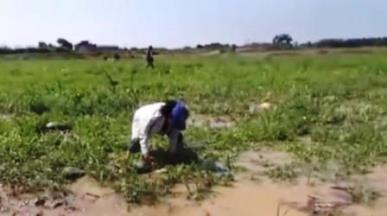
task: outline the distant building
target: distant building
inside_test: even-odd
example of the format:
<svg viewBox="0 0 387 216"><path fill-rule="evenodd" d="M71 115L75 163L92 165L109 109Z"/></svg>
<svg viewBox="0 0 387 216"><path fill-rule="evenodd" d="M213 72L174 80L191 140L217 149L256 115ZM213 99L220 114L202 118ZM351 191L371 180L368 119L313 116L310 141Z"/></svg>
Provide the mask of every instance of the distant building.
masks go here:
<svg viewBox="0 0 387 216"><path fill-rule="evenodd" d="M117 46L108 46L105 45L101 46L97 46L97 50L98 52L109 53L115 53L120 51L120 48Z"/></svg>
<svg viewBox="0 0 387 216"><path fill-rule="evenodd" d="M121 50L118 46L104 45L99 46L88 41L81 41L81 42L75 45L75 51L83 54L98 53L117 53L121 51Z"/></svg>

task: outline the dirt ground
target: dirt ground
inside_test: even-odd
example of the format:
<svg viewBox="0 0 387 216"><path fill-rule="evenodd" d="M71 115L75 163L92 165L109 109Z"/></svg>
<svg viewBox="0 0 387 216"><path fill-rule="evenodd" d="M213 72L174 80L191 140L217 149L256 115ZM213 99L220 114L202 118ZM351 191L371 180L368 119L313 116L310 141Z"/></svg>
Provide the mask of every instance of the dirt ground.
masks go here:
<svg viewBox="0 0 387 216"><path fill-rule="evenodd" d="M292 158L285 153L279 152L262 151L256 152L251 151L242 154L238 163L238 165L246 170L236 175L236 180L231 187L215 187L213 195L201 202L186 200L187 191L183 186L177 186L170 197L166 198L155 206L128 206L123 198L118 195L111 189L102 187L94 180L88 177L84 177L68 187L74 194L63 197L37 198L36 196L28 195L15 197L7 193L5 189L0 190L1 203L0 215L18 215L22 216L33 215L48 215L57 216L61 215L80 216L106 216L110 215L123 216L181 216L227 216L242 215L247 216L251 215L296 216L321 215L342 215L361 216L365 215L382 216L387 215L387 170L387 166L377 167L365 176L353 177L354 180L361 181L377 190L381 196L372 206L361 205L353 203L353 196L348 192L349 182L331 182L325 183L317 181L312 182L304 178L297 179L297 183L276 183L264 177L255 178L256 173L266 169L262 165L269 161L274 164L279 165L291 162Z"/></svg>

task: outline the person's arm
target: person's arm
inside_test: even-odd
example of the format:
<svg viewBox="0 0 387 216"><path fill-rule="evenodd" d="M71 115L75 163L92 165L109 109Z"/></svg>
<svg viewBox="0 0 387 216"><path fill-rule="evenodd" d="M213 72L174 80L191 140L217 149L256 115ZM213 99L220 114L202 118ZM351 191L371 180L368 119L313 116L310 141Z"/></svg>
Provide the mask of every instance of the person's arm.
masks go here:
<svg viewBox="0 0 387 216"><path fill-rule="evenodd" d="M145 134L144 135L140 137L140 141L141 153L144 157L145 156L149 154L149 146L148 148L149 136L151 135Z"/></svg>
<svg viewBox="0 0 387 216"><path fill-rule="evenodd" d="M170 145L170 150L169 150L172 155L177 154L183 147L183 136L181 132L178 130L174 129L169 133L168 134Z"/></svg>

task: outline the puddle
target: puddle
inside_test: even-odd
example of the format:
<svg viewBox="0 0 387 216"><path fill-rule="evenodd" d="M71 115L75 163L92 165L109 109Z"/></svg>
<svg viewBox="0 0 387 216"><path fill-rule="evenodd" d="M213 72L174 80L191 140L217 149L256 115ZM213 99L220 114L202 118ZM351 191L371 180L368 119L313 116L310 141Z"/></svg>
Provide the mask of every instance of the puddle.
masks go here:
<svg viewBox="0 0 387 216"><path fill-rule="evenodd" d="M170 196L163 199L155 206L144 206L136 207L129 205L129 209L124 199L109 188L103 187L90 177L84 177L67 187L74 193L66 198L60 198L53 201L60 201L64 203L56 208L41 206L36 206L36 200L31 195L20 198L9 198L5 190L0 190L1 200L0 204L2 209L9 207L9 212L0 212L0 215L25 215L36 215L40 213L42 215L99 216L111 215L124 216L229 216L239 215L248 216L264 215L283 216L306 216L315 215L326 216L334 212L338 212L344 216L361 216L365 215L382 216L387 215L387 183L387 166L376 167L368 174L364 176L354 176L352 180L363 182L377 190L383 196L370 207L352 203L352 195L342 188L350 182L341 182L339 186L332 182L315 182L309 185L306 178L299 178L297 183L275 183L264 177L259 181L253 181L243 176L247 173L255 172L265 168L265 163L280 165L291 163L293 158L284 152L266 151L249 151L241 154L238 165L245 167L246 171L237 175L236 181L229 187L215 187L210 197L202 202L191 201L186 199L187 192L184 186L180 185L175 188Z"/></svg>
<svg viewBox="0 0 387 216"><path fill-rule="evenodd" d="M186 201L176 198L168 200L168 204L162 204L153 208L145 207L138 209L139 214L132 214L135 215L149 215L168 216L166 215L175 216L181 215L188 216L207 216L211 215L228 216L241 215L245 216L254 215L276 215L277 210L281 195L278 194L283 194L282 189L272 184L262 184L258 185L252 182L235 183L234 186L229 188L216 188L214 194L215 198L210 198L201 203ZM296 210L288 211L288 216L304 216L305 214Z"/></svg>
<svg viewBox="0 0 387 216"><path fill-rule="evenodd" d="M307 178L299 178L296 184L274 183L265 177L259 182L250 180L242 173L237 176L237 180L232 187L218 187L214 189L213 196L199 203L198 202L186 200L184 194L184 190L173 197L167 199L162 203L156 206L150 207L142 207L134 209L130 212L130 215L137 216L143 215L150 216L154 215L161 216L177 216L181 215L188 216L215 216L252 215L305 216L316 215L325 216L330 215L359 216L367 215L382 216L387 215L387 199L381 198L371 207L353 204L351 195L346 191L341 189L334 183L315 182L309 185ZM265 169L265 163L269 163L276 166L291 163L293 158L284 152L262 151L257 152L249 151L241 154L238 165L246 168L247 173L256 172ZM387 181L387 166L374 169L371 173L366 176L367 182L380 191L387 189L387 185L383 183ZM387 195L383 191L383 196Z"/></svg>
<svg viewBox="0 0 387 216"><path fill-rule="evenodd" d="M260 151L247 151L239 155L239 160L237 161L237 165L242 166L250 170L251 171L253 171L266 163L273 165L279 166L291 163L293 160L292 156L285 152L279 152L267 150L262 150Z"/></svg>
<svg viewBox="0 0 387 216"><path fill-rule="evenodd" d="M123 198L117 194L112 189L105 187L100 186L98 182L90 177L85 177L80 179L70 186L69 185L69 189L75 194L74 206L81 211L79 213L67 214L68 215L82 215L109 216L107 215L123 216L128 215L127 210L127 204Z"/></svg>
<svg viewBox="0 0 387 216"><path fill-rule="evenodd" d="M89 177L83 177L67 188L74 193L67 196L60 196L44 194L36 195L11 196L5 189L1 188L0 193L0 206L1 208L0 215L6 215L25 216L29 215L54 216L64 215L69 216L108 216L112 215L119 216L124 216L128 215L127 208L127 204L123 198L118 195L110 188L101 187L95 180Z"/></svg>
<svg viewBox="0 0 387 216"><path fill-rule="evenodd" d="M205 115L197 114L193 115L192 115L189 120L189 125L192 125L196 127L202 127L219 128L217 129L226 128L230 128L234 126L235 124L231 118L227 116L213 117Z"/></svg>
<svg viewBox="0 0 387 216"><path fill-rule="evenodd" d="M349 207L347 211L350 216L352 214L361 216L364 215L368 215L383 216L387 215L387 183L386 185L387 179L387 165L382 166L378 166L372 169L369 174L362 176L356 176L352 178L358 182L361 182L371 187L382 196L371 206L362 206L358 205Z"/></svg>
<svg viewBox="0 0 387 216"><path fill-rule="evenodd" d="M236 123L235 122L231 117L227 116L218 116L214 117L212 116L201 114L194 114L188 119L188 124L193 126L196 127L205 127L221 129L224 128L230 128L234 127ZM264 103L255 104L251 104L249 107L249 112L252 113L260 113L267 110L274 108L273 104L266 102L262 102Z"/></svg>
<svg viewBox="0 0 387 216"><path fill-rule="evenodd" d="M255 178L256 175L259 175L270 168L277 166L281 166L292 163L292 157L288 154L284 152L278 152L266 150L260 151L247 151L241 154L240 155L238 160L235 165L245 170L245 172L239 173L236 177L237 180L244 179L250 179Z"/></svg>

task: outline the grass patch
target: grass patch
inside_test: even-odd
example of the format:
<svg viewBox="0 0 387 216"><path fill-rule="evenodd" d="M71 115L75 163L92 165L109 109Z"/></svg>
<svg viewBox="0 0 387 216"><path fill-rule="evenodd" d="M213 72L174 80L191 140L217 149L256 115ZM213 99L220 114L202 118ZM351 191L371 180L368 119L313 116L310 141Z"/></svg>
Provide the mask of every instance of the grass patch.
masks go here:
<svg viewBox="0 0 387 216"><path fill-rule="evenodd" d="M137 156L127 160L122 159L129 136L131 116L136 108L145 103L172 98L185 98L193 113L209 116L229 116L236 123L231 128L190 127L186 134L187 143L195 147L201 157L211 160L227 160L231 167L234 160L241 151L263 147L285 150L295 156L302 166L313 162L313 171L323 171L329 161L335 161L347 174L360 173L376 163L385 161L387 155L385 118L387 111L387 65L385 53L365 53L361 55L337 53L330 53L325 55L272 56L265 58L258 56L191 56L159 57L155 70L147 70L139 60L109 62L94 60L0 60L0 69L2 76L0 83L0 115L10 117L0 119L0 181L4 184L21 186L29 191L59 188L68 181L61 173L67 167L77 167L104 184L110 185L126 197L129 202L141 202L145 200L154 200L169 193L169 189L178 183L186 183L193 198L200 198L214 185L226 182L227 178L219 177L215 173L196 164L167 167L167 172L156 178L145 178L135 173L133 169ZM48 121L66 122L73 126L73 130L66 134L56 132L40 133L35 129ZM278 179L291 179L299 174L291 167L283 166L269 171L269 175ZM250 107L261 102L276 104L264 112L249 112ZM309 142L299 141L304 137L311 137Z"/></svg>

